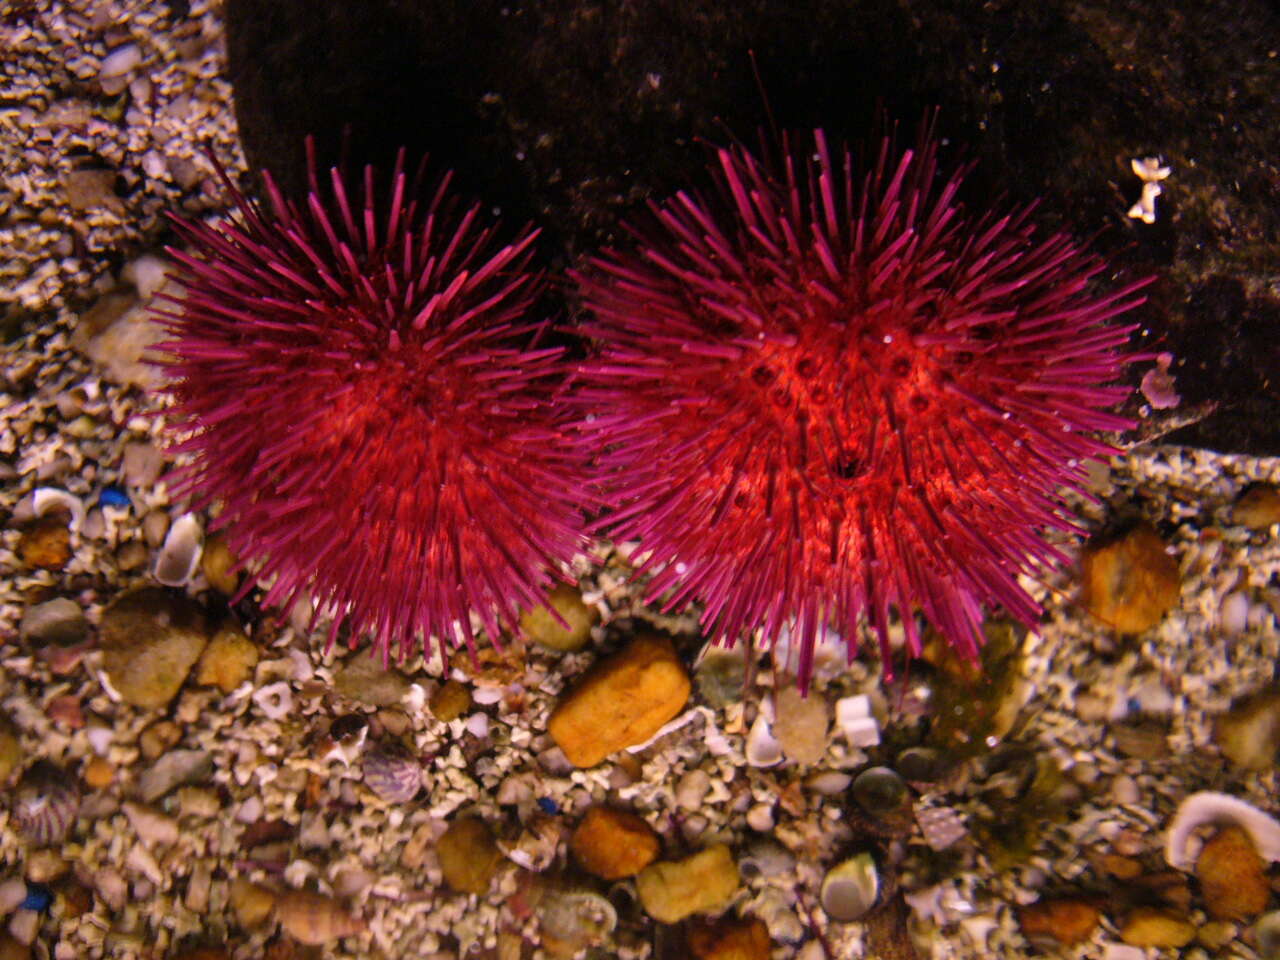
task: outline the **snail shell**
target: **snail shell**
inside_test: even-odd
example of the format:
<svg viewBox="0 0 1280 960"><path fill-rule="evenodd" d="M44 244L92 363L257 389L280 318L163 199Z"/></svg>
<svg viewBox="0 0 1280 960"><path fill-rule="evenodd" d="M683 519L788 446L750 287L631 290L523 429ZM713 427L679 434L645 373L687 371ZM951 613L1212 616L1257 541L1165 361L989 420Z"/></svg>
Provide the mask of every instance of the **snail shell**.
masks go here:
<svg viewBox="0 0 1280 960"><path fill-rule="evenodd" d="M16 788L13 814L18 829L30 842L38 846L52 845L61 842L74 824L79 809L80 793L77 782L61 768L47 761L41 760L33 764L25 773Z"/></svg>
<svg viewBox="0 0 1280 960"><path fill-rule="evenodd" d="M410 801L418 792L422 782L422 764L404 747L396 742L375 747L367 752L363 759L364 780L373 792L389 803L401 803Z"/></svg>

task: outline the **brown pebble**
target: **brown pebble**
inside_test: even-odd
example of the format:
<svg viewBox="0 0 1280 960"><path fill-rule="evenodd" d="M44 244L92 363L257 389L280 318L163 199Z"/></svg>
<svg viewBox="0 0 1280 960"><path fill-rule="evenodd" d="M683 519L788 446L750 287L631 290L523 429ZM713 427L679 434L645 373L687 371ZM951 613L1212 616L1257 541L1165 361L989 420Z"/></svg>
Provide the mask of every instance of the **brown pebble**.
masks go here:
<svg viewBox="0 0 1280 960"><path fill-rule="evenodd" d="M768 960L771 954L771 943L767 927L763 921L755 917L741 918L726 917L709 924L701 923L693 927L689 934L689 947L696 960Z"/></svg>
<svg viewBox="0 0 1280 960"><path fill-rule="evenodd" d="M215 686L228 695L250 678L260 656L258 647L234 620L226 619L220 626L204 650L197 664L195 682L200 686Z"/></svg>
<svg viewBox="0 0 1280 960"><path fill-rule="evenodd" d="M95 756L88 761L83 770L83 780L91 790L102 790L110 786L114 779L115 773L115 768L109 761L102 757Z"/></svg>
<svg viewBox="0 0 1280 960"><path fill-rule="evenodd" d="M22 943L11 934L7 932L0 932L0 960L30 960L32 955L31 947Z"/></svg>
<svg viewBox="0 0 1280 960"><path fill-rule="evenodd" d="M201 556L201 569L210 586L219 593L228 598L235 595L240 585L240 571L234 569L238 559L229 546L224 532L218 531L206 538Z"/></svg>
<svg viewBox="0 0 1280 960"><path fill-rule="evenodd" d="M647 914L662 923L676 923L695 914L715 912L721 909L730 901L740 885L740 877L737 865L728 847L723 844L716 844L679 861L659 861L645 868L636 878L637 897Z"/></svg>
<svg viewBox="0 0 1280 960"><path fill-rule="evenodd" d="M688 700L691 688L689 677L669 638L654 634L640 634L619 652L595 664L560 701L548 719L547 730L570 762L581 769L594 766L616 751L644 742L678 714Z"/></svg>
<svg viewBox="0 0 1280 960"><path fill-rule="evenodd" d="M252 882L242 877L237 877L232 880L230 891L230 903L239 925L246 930L252 930L264 924L275 907L276 895L270 888Z"/></svg>
<svg viewBox="0 0 1280 960"><path fill-rule="evenodd" d="M1228 710L1216 718L1214 730L1214 741L1231 762L1247 770L1266 771L1275 767L1280 749L1280 690L1265 688L1232 703Z"/></svg>
<svg viewBox="0 0 1280 960"><path fill-rule="evenodd" d="M47 716L55 723L68 730L78 730L84 727L85 721L79 698L73 694L68 694L51 699L46 706L45 711Z"/></svg>
<svg viewBox="0 0 1280 960"><path fill-rule="evenodd" d="M1143 870L1141 862L1133 858L1112 853L1105 853L1100 858L1100 864L1105 872L1119 879L1131 879L1139 875Z"/></svg>
<svg viewBox="0 0 1280 960"><path fill-rule="evenodd" d="M316 893L299 890L290 890L279 896L276 906L276 916L285 932L302 944L318 946L330 943L336 940L362 932L366 929L365 921L349 912L335 899Z"/></svg>
<svg viewBox="0 0 1280 960"><path fill-rule="evenodd" d="M139 736L139 746L145 759L150 760L155 760L178 744L182 738L182 731L178 724L166 719L158 721L147 726Z"/></svg>
<svg viewBox="0 0 1280 960"><path fill-rule="evenodd" d="M28 854L25 870L26 879L34 883L49 884L66 875L72 865L63 857L58 849L50 848L38 849Z"/></svg>
<svg viewBox="0 0 1280 960"><path fill-rule="evenodd" d="M472 696L468 686L456 680L451 679L438 687L432 694L429 701L429 709L435 718L443 722L449 722L456 719L471 708Z"/></svg>
<svg viewBox="0 0 1280 960"><path fill-rule="evenodd" d="M452 890L463 893L486 894L503 857L488 825L478 818L465 816L452 822L437 842L436 850L444 880Z"/></svg>
<svg viewBox="0 0 1280 960"><path fill-rule="evenodd" d="M599 620L599 611L583 601L580 590L575 586L567 584L558 584L548 592L546 605L524 612L519 621L520 628L529 639L547 648L567 652L579 650L590 641L591 629Z"/></svg>
<svg viewBox="0 0 1280 960"><path fill-rule="evenodd" d="M1167 552L1165 542L1151 525L1143 521L1119 535L1097 538L1086 546L1082 556L1082 605L1095 618L1119 634L1138 634L1154 626L1179 602L1181 582L1177 560Z"/></svg>
<svg viewBox="0 0 1280 960"><path fill-rule="evenodd" d="M54 571L62 571L72 555L69 519L65 514L55 511L38 518L22 532L18 545L18 556L29 567Z"/></svg>
<svg viewBox="0 0 1280 960"><path fill-rule="evenodd" d="M584 870L605 880L615 880L635 875L655 860L660 850L659 839L648 823L636 814L603 806L593 806L588 810L570 838L569 848L575 859Z"/></svg>
<svg viewBox="0 0 1280 960"><path fill-rule="evenodd" d="M1234 523L1256 530L1264 530L1280 522L1280 490L1275 485L1267 483L1258 483L1249 486L1232 507L1232 518Z"/></svg>
<svg viewBox="0 0 1280 960"><path fill-rule="evenodd" d="M133 539L120 544L116 552L116 566L122 572L129 572L143 568L147 565L149 558L149 550L145 543L140 540Z"/></svg>
<svg viewBox="0 0 1280 960"><path fill-rule="evenodd" d="M1171 949L1181 948L1195 939L1196 927L1183 917L1159 908L1141 906L1131 910L1120 927L1120 937L1126 944L1144 948L1151 947Z"/></svg>
<svg viewBox="0 0 1280 960"><path fill-rule="evenodd" d="M1045 937L1065 946L1073 946L1087 940L1099 923L1100 912L1094 904L1082 898L1063 897L1041 900L1018 909L1019 924L1024 935L1029 939Z"/></svg>
<svg viewBox="0 0 1280 960"><path fill-rule="evenodd" d="M1264 862L1257 852L1247 833L1237 825L1219 831L1203 847L1197 859L1195 868L1206 910L1216 920L1251 920L1265 909L1270 898L1271 889Z"/></svg>

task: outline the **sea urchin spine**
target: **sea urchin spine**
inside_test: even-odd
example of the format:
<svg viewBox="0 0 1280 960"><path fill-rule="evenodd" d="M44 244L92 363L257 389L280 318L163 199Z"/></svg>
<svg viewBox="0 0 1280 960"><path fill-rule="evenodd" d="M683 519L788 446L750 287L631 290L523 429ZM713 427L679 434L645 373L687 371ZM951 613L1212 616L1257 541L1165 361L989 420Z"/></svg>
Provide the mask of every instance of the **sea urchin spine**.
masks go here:
<svg viewBox="0 0 1280 960"><path fill-rule="evenodd" d="M450 197L448 176L419 204L422 167L411 185L400 156L384 203L375 204L373 172L367 168L358 194L335 169L323 193L310 157L310 191L299 206L285 198L266 174L267 205L248 199L223 178L238 215L218 225L174 221L192 252L172 250L186 293L164 317L172 336L161 348L170 377L171 417L188 436L175 446L194 457L182 481L198 508L221 503L215 527L225 527L231 547L271 583L264 602L290 604L306 590L317 606L336 609L335 632L345 616L357 635L371 632L385 656L394 644L403 658L419 636L439 638L442 648L473 642L472 611L492 639L540 598L552 565L569 560L581 543L582 464L553 399L562 384L561 349L537 345L546 323L531 320L541 279L528 268L535 234L527 229L511 244L500 244L476 205L464 210Z"/></svg>
<svg viewBox="0 0 1280 960"><path fill-rule="evenodd" d="M1046 530L1072 528L1057 491L1084 483L1084 459L1111 452L1093 433L1129 425L1108 411L1129 393L1113 383L1128 362L1122 349L1133 328L1107 322L1138 304L1138 282L1104 294L1091 289L1105 265L1062 234L1038 238L1026 212L972 218L955 201L963 174L937 178L936 146L929 135L897 157L886 139L870 172L859 179L847 149L834 157L820 130L809 161L784 151L779 174L740 145L718 151L714 200L682 192L652 209L653 223L635 228L636 252L606 251L576 276L599 356L582 367L587 432L599 449L603 486L613 509L604 529L652 552L640 571L653 573L649 595L671 609L701 598L710 638L731 644L756 627L770 643L786 629L798 642L800 683L807 684L818 633L833 625L852 643L864 618L878 638L888 668L892 617L901 619L909 651L919 653L918 610L967 657L979 649L984 605L998 605L1029 625L1041 611L1017 578L1065 557L1042 536Z"/></svg>

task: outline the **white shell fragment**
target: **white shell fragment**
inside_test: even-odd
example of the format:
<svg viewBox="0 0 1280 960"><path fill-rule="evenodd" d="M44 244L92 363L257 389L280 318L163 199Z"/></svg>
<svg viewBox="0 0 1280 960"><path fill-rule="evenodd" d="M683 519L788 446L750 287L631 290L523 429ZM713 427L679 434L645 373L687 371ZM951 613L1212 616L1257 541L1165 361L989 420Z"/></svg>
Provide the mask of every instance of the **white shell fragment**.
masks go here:
<svg viewBox="0 0 1280 960"><path fill-rule="evenodd" d="M840 699L836 703L836 719L850 745L862 748L877 746L880 742L879 726L872 712L870 697L864 694Z"/></svg>
<svg viewBox="0 0 1280 960"><path fill-rule="evenodd" d="M770 725L762 711L756 717L747 735L745 749L745 757L748 764L755 767L770 767L780 762L783 756L781 744L773 735Z"/></svg>
<svg viewBox="0 0 1280 960"><path fill-rule="evenodd" d="M879 892L878 870L874 859L870 853L860 853L838 864L829 871L823 881L820 893L821 906L832 920L842 923L852 922L860 919L875 905Z"/></svg>
<svg viewBox="0 0 1280 960"><path fill-rule="evenodd" d="M1269 862L1280 862L1280 822L1242 799L1222 793L1203 791L1188 796L1180 805L1169 827L1166 842L1166 860L1174 869L1191 870L1198 852L1191 849L1191 835L1199 827L1217 823L1232 824L1241 827L1250 837L1260 857Z"/></svg>
<svg viewBox="0 0 1280 960"><path fill-rule="evenodd" d="M254 693L252 698L255 703L270 720L281 720L288 716L293 710L293 704L291 687L287 681L280 681L261 688Z"/></svg>
<svg viewBox="0 0 1280 960"><path fill-rule="evenodd" d="M167 586L179 587L185 585L196 572L201 558L203 543L203 532L198 517L189 513L181 516L171 527L166 536L155 565L154 576L157 581Z"/></svg>
<svg viewBox="0 0 1280 960"><path fill-rule="evenodd" d="M51 511L60 508L65 509L70 515L69 529L73 533L79 533L86 517L86 509L81 499L61 489L44 487L35 489L32 494L32 508L35 516L42 517Z"/></svg>

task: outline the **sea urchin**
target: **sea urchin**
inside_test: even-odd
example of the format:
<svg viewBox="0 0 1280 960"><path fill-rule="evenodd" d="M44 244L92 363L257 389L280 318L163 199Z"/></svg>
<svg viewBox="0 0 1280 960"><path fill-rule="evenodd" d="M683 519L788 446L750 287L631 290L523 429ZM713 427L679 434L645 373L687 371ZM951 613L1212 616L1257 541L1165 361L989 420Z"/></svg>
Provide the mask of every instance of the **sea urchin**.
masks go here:
<svg viewBox="0 0 1280 960"><path fill-rule="evenodd" d="M217 500L231 548L272 584L263 602L289 604L305 590L318 607L336 610L334 632L345 617L357 635L372 633L384 656L394 644L402 658L418 639L438 638L443 648L473 641L472 611L493 639L525 608L538 604L552 563L569 559L581 542L582 467L553 398L562 383L561 349L537 345L545 324L530 320L540 281L528 266L535 233L526 230L511 244L499 243L476 207L462 208L450 197L447 175L424 204L418 201L422 167L411 185L400 154L384 203L374 203L374 174L367 168L358 194L335 169L322 193L311 156L311 190L299 206L285 199L267 175L267 205L251 201L226 182L238 215L219 225L175 221L191 252L169 251L181 267L185 296L164 317L172 337L163 345L177 430L190 434L175 447L194 456L182 481L200 508Z"/></svg>
<svg viewBox="0 0 1280 960"><path fill-rule="evenodd" d="M1046 530L1069 528L1058 490L1083 484L1085 459L1110 452L1092 433L1125 427L1128 421L1107 412L1129 392L1112 384L1128 362L1121 349L1133 328L1107 322L1138 304L1137 283L1099 294L1091 283L1106 265L1063 235L1037 236L1028 212L972 217L955 201L963 174L937 177L936 145L929 134L898 156L887 139L867 174L858 176L847 148L834 156L820 130L808 161L784 150L779 173L740 145L718 151L714 200L683 193L652 207L652 223L633 228L637 252L605 251L576 276L589 318L581 329L598 344L598 356L582 367L588 432L599 449L603 484L613 511L603 528L652 552L640 572L653 572L649 595L671 609L700 598L710 638L731 644L756 627L770 643L785 630L797 641L799 680L807 685L816 639L829 626L854 639L861 620L875 631L888 670L892 618L900 618L910 653L920 650L919 612L966 657L977 654L985 606L997 605L1032 625L1041 611L1017 578L1065 557L1044 538Z"/></svg>

